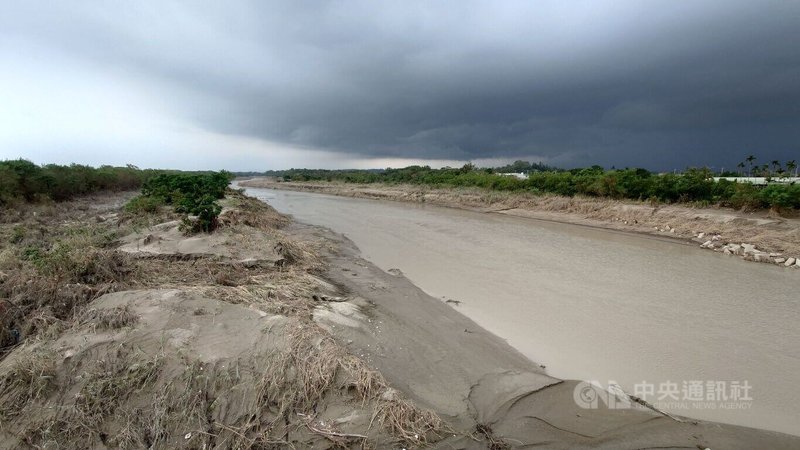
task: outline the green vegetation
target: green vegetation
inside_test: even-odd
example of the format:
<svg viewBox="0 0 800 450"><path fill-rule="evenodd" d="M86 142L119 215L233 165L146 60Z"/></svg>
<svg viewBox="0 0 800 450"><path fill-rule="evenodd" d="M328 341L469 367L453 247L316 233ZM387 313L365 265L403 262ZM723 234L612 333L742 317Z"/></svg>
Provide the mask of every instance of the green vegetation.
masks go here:
<svg viewBox="0 0 800 450"><path fill-rule="evenodd" d="M124 167L102 166L98 168L77 164L65 165L50 164L39 166L25 159L0 161L0 207L11 207L16 204L54 201L58 202L72 199L79 196L107 191L114 192L135 190L141 188L143 195L130 202L125 208L130 212L153 213L163 204L175 205L178 212L203 216L210 221L210 213L215 210L214 201L223 197L231 176L228 172L184 172L149 169L140 169L131 165Z"/></svg>
<svg viewBox="0 0 800 450"><path fill-rule="evenodd" d="M134 198L125 207L125 211L136 214L152 214L158 212L163 205L173 205L175 212L197 217L196 221L185 221L187 231L211 231L216 227L217 217L222 210L217 200L223 198L232 175L226 171L191 173L148 169L143 170L131 165L124 167L103 166L99 168L74 164L66 166L52 164L39 166L25 159L0 161L0 208L12 208L18 204L69 200L79 196L106 191L127 191L141 188L143 194ZM18 230L11 238L15 241L23 240L25 230ZM37 257L32 252L31 259Z"/></svg>
<svg viewBox="0 0 800 450"><path fill-rule="evenodd" d="M146 196L140 195L130 200L125 206L125 211L136 214L153 214L159 211L160 209L165 203L163 198L151 196Z"/></svg>
<svg viewBox="0 0 800 450"><path fill-rule="evenodd" d="M162 205L170 205L174 207L175 212L197 216L196 221L184 220L184 230L191 232L211 232L217 227L217 218L222 209L217 200L222 199L233 175L228 172L222 171L203 174L185 174L175 173L155 175L147 180L142 187L142 194L129 202L125 207L127 211L138 213L156 213Z"/></svg>
<svg viewBox="0 0 800 450"><path fill-rule="evenodd" d="M154 170L140 170L134 166L120 167L103 166L99 168L74 164L68 166L51 164L42 166L38 166L29 161L20 159L0 161L0 206L6 206L20 202L30 202L46 200L63 201L82 195L105 191L120 191L138 189L146 179L159 172Z"/></svg>
<svg viewBox="0 0 800 450"><path fill-rule="evenodd" d="M340 181L354 183L398 183L452 187L474 187L502 191L522 191L573 196L577 195L666 202L694 202L704 204L716 204L738 208L759 209L763 208L800 209L800 184L769 184L765 186L757 186L749 183L724 180L715 181L711 170L707 168L691 168L679 174L657 174L644 169L631 168L606 170L599 166L579 169L563 170L552 169L541 171L529 164L528 179L500 174L508 170L524 172L524 163L520 162L499 169L481 169L469 164L459 168L433 169L427 166L412 166L400 169L388 169L381 171L366 171L352 170L340 171L297 169L286 171L282 177L284 181ZM774 171L766 175L770 181L787 174L779 164L773 164ZM787 168L796 169L794 161L786 163Z"/></svg>

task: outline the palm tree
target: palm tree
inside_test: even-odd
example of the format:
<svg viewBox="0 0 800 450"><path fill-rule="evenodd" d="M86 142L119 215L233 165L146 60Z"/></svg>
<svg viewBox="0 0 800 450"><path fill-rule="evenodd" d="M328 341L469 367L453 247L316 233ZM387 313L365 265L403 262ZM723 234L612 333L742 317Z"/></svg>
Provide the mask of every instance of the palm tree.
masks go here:
<svg viewBox="0 0 800 450"><path fill-rule="evenodd" d="M787 170L791 173L793 170L795 178L797 175L797 164L795 160L791 160L786 163Z"/></svg>
<svg viewBox="0 0 800 450"><path fill-rule="evenodd" d="M748 176L752 176L752 171L754 163L754 162L756 159L756 157L755 156L751 154L746 159L749 165Z"/></svg>
<svg viewBox="0 0 800 450"><path fill-rule="evenodd" d="M775 173L777 173L781 172L781 168L782 169L780 161L776 160L773 160L771 163Z"/></svg>
<svg viewBox="0 0 800 450"><path fill-rule="evenodd" d="M739 175L742 176L743 174L743 170L745 166L744 162L739 162L737 166L740 170L739 171Z"/></svg>

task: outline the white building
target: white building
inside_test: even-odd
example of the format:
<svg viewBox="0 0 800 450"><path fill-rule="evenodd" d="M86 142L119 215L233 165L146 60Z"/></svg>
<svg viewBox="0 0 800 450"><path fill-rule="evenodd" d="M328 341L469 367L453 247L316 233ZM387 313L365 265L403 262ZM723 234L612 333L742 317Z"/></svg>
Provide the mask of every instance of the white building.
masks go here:
<svg viewBox="0 0 800 450"><path fill-rule="evenodd" d="M527 179L528 177L528 175L524 173L520 172L521 173L500 173L497 175L506 176L511 176L515 177L519 179Z"/></svg>

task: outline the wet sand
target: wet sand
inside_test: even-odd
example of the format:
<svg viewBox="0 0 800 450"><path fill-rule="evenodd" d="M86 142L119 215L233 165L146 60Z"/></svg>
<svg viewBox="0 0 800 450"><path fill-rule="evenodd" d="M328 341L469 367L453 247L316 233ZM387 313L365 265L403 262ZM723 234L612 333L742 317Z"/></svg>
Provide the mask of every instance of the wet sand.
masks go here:
<svg viewBox="0 0 800 450"><path fill-rule="evenodd" d="M432 296L462 301L455 308L505 340L527 357L547 366L548 373L559 378L615 380L628 390L641 381L656 383L690 380L748 381L753 387L750 410L707 410L674 408L675 414L800 434L795 418L800 415L800 400L793 386L800 366L797 302L797 274L704 251L689 246L601 230L435 207L333 197L314 194L248 189L248 193L268 200L277 209L294 215L300 221L328 227L354 240L366 258L385 270L397 268Z"/></svg>

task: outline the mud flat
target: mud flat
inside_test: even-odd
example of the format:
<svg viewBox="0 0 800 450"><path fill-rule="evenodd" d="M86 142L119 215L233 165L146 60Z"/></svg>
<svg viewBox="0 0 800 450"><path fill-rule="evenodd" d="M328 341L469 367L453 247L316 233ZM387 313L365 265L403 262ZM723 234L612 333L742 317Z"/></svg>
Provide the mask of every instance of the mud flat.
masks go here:
<svg viewBox="0 0 800 450"><path fill-rule="evenodd" d="M770 212L745 212L724 208L698 208L681 205L654 205L642 202L549 195L535 195L526 193L489 191L473 188L435 188L413 185L353 184L337 182L278 182L273 178L266 177L240 180L239 184L244 187L255 187L323 193L333 195L421 203L582 225L646 234L671 239L679 239L698 245L702 248L740 257L746 260L770 264L793 269L800 269L800 219L783 217Z"/></svg>
<svg viewBox="0 0 800 450"><path fill-rule="evenodd" d="M221 216L222 227L210 235L183 236L168 213L133 219L115 207L72 214L67 221L55 210L46 221L23 214L0 230L13 236L14 246L4 244L0 288L3 299L3 330L13 329L0 362L0 448L282 448L384 448L429 446L435 448L504 448L538 446L553 448L798 448L800 438L775 432L670 417L636 404L626 409L583 409L573 400L577 383L548 376L539 366L450 306L427 295L399 273L388 273L362 258L353 243L329 230L296 223L249 198L231 195ZM46 233L26 234L18 226L32 226L34 220ZM39 244L40 253L25 250Z"/></svg>

